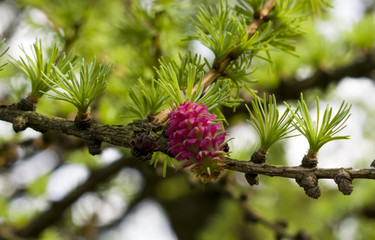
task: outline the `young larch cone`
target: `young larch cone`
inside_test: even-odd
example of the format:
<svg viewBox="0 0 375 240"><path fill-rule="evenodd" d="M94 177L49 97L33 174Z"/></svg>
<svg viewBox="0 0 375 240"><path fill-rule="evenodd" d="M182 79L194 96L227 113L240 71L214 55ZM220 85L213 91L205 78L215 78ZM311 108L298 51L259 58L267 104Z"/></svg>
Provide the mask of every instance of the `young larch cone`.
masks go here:
<svg viewBox="0 0 375 240"><path fill-rule="evenodd" d="M225 154L224 147L226 144L225 140L226 132L221 131L222 129L221 125L213 122L216 118L216 115L210 114L206 106L202 103L198 104L194 102L183 102L179 107L174 109L168 116L169 120L166 125L167 129L166 134L169 138L169 145L171 154L176 154L175 159L182 162L181 166L184 168L189 167L193 173L200 177L203 182L207 182L211 180L216 180L224 169L223 168L223 163Z"/></svg>

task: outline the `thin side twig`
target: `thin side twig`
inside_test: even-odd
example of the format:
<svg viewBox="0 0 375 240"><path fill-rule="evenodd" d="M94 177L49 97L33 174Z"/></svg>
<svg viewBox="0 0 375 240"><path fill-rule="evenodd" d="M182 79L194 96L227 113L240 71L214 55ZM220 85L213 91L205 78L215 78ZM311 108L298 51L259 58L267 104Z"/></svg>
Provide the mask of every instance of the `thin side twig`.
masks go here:
<svg viewBox="0 0 375 240"><path fill-rule="evenodd" d="M352 179L375 179L375 168L372 167L368 168L359 169L345 168L306 168L299 166L289 167L291 166L286 166L263 164L258 164L247 161L243 161L227 158L226 157L224 168L235 171L252 174L258 174L265 175L273 177L275 176L287 178L292 178L297 179L301 177L305 174L311 174L315 175L319 179L334 179L340 172L344 170L349 174Z"/></svg>
<svg viewBox="0 0 375 240"><path fill-rule="evenodd" d="M220 62L215 62L209 72L207 73L202 81L201 86L205 89L208 87L216 80L221 76L222 76L227 67L236 57L233 50L226 55ZM249 39L255 34L259 27L263 24L265 19L271 11L275 5L275 0L269 0L257 16L250 24L247 29L248 39ZM167 118L168 114L170 113L170 109L166 109L158 114L153 121L160 123L164 122ZM195 84L192 92L196 92L199 84Z"/></svg>

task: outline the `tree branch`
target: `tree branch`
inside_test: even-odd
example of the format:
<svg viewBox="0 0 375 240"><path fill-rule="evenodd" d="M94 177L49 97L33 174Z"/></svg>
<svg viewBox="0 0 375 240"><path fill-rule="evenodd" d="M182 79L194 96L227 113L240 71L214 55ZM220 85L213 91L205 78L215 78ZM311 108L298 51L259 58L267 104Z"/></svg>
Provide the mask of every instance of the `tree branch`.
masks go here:
<svg viewBox="0 0 375 240"><path fill-rule="evenodd" d="M159 126L146 121L136 121L126 126L118 125L102 125L94 123L88 128L83 130L76 127L74 121L55 117L50 117L31 111L21 111L13 106L0 106L0 120L4 120L13 123L13 127L16 132L24 130L27 126L43 133L53 130L81 138L88 143L96 143L106 142L118 146L131 148L133 156L142 160L149 160L154 152L158 151L169 154L168 139L164 134L157 133L161 130ZM271 176L276 176L296 179L300 186L304 188L307 194L311 197L316 198L320 196L320 191L317 186L317 180L323 178L334 179L339 186L339 190L345 194L350 194L352 190L352 179L358 178L375 179L375 168L354 169L348 168L331 168L327 169L319 168L290 167L251 163L227 158L224 167L227 169L246 173L247 174L259 174ZM307 193L314 188L315 193ZM89 150L91 145L88 144Z"/></svg>
<svg viewBox="0 0 375 240"><path fill-rule="evenodd" d="M252 174L260 174L269 176L273 177L275 176L289 178L297 178L301 177L305 174L314 174L319 179L334 179L339 172L343 170L348 172L353 179L357 178L360 179L375 179L375 168L373 167L360 169L344 168L306 168L299 166L292 167L286 166L273 165L265 164L258 164L248 161L243 161L227 158L226 160L224 168L240 172Z"/></svg>
<svg viewBox="0 0 375 240"><path fill-rule="evenodd" d="M279 101L283 101L291 99L298 99L300 95L300 92L304 92L305 90L310 89L314 87L325 89L332 83L336 83L340 81L345 77L369 77L375 68L375 52L373 51L362 55L347 65L339 67L333 70L318 69L312 76L305 79L301 81L295 78L285 79L280 79L280 83L273 91Z"/></svg>
<svg viewBox="0 0 375 240"><path fill-rule="evenodd" d="M220 61L215 60L213 65L209 72L206 74L201 83L201 86L205 89L213 83L217 79L222 76L224 72L228 66L237 56L234 55L235 50L232 50ZM248 39L249 39L255 34L258 29L262 24L268 15L275 5L275 0L269 0L260 12L253 20L250 24L247 29ZM170 112L170 109L166 109L158 114L155 118L155 122L161 123L165 121L167 117ZM199 84L195 84L195 85L192 91L194 93L198 89Z"/></svg>
<svg viewBox="0 0 375 240"><path fill-rule="evenodd" d="M250 185L258 184L257 180L253 178L258 174L266 175L271 177L275 176L289 178L294 178L299 185L305 190L306 195L312 198L318 198L321 194L318 184L318 179L333 179L338 186L339 191L345 195L349 195L353 192L353 187L352 183L353 179L375 179L375 169L371 164L370 168L357 169L347 168L307 168L300 166L293 167L262 164L255 163L246 161L242 161L226 158L224 168L245 173L245 176Z"/></svg>
<svg viewBox="0 0 375 240"><path fill-rule="evenodd" d="M19 110L13 105L6 106L2 105L0 108L0 119L9 122L13 124L13 129L17 132L22 131L29 127L39 132L44 133L53 130L69 135L78 137L86 141L90 152L90 148L100 147L101 142L104 142L118 146L131 148L136 157L147 160L152 156L148 156L156 151L168 152L168 140L163 136L156 133L156 131L160 130L159 126L151 124L146 121L136 121L128 125L101 125L94 122L88 129L81 129L75 125L74 121L56 117L50 117L31 111L23 111Z"/></svg>

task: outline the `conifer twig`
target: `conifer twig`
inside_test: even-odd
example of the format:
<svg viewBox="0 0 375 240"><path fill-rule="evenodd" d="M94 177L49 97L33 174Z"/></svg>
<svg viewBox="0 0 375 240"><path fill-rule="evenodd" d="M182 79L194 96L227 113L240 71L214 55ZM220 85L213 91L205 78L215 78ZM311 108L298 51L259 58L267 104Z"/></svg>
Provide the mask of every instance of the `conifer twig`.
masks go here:
<svg viewBox="0 0 375 240"><path fill-rule="evenodd" d="M81 130L76 128L73 121L60 118L47 116L31 111L21 111L11 105L7 106L0 106L0 119L8 122L13 123L13 128L17 131L21 131L29 127L37 131L44 133L54 130L69 135L75 136L84 140L95 140L112 144L116 146L131 148L139 154L151 154L156 151L160 151L168 154L168 138L158 132L160 128L144 121L136 121L128 125L103 125L95 123L89 128L85 130ZM255 164L251 162L226 158L224 168L245 173L292 178L299 178L305 174L313 174L319 179L334 179L340 172L344 171L348 173L352 179L358 178L367 179L375 179L375 167L359 169L345 168L305 168L298 166L294 167L270 165L266 164Z"/></svg>
<svg viewBox="0 0 375 240"><path fill-rule="evenodd" d="M222 76L224 72L227 67L231 62L233 60L237 57L234 53L234 49L230 52L219 62L215 61L211 69L205 76L201 83L202 89L207 89L211 84L221 76ZM248 39L250 39L256 32L261 25L264 22L268 15L275 5L275 0L269 0L260 12L260 13L255 15L253 20L250 24L247 29ZM167 118L167 117L171 109L166 109L161 112L155 117L154 121L160 123L164 122ZM198 84L196 84L193 89L193 92L197 91L198 87Z"/></svg>
<svg viewBox="0 0 375 240"><path fill-rule="evenodd" d="M375 179L375 167L364 168L360 169L346 168L312 168L310 169L299 166L290 167L290 166L273 165L265 164L259 164L253 163L249 161L242 161L229 158L226 158L226 160L224 168L231 170L245 173L256 174L260 174L269 176L273 177L275 176L295 179L300 177L304 174L311 174L315 175L319 179L334 179L337 174L342 170L346 171L350 175L352 179Z"/></svg>

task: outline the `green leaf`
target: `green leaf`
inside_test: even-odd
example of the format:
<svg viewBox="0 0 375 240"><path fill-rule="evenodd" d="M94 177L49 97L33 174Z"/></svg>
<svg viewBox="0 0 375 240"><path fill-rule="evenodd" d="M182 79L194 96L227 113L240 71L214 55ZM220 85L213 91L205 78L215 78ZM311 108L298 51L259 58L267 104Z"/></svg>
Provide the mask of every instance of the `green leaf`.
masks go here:
<svg viewBox="0 0 375 240"><path fill-rule="evenodd" d="M301 98L297 105L297 110L299 111L292 112L295 120L293 123L294 127L303 135L305 136L309 143L309 152L316 154L323 145L331 141L343 139L349 139L350 136L334 136L346 127L345 123L350 116L349 111L350 113L351 105L343 101L337 113L333 117L332 112L332 108L327 105L320 123L320 111L319 100L318 96L316 100L317 108L317 116L315 121L313 121L310 115L309 110L305 101L303 98L303 94L301 92ZM291 110L291 108L288 104L284 102L287 108Z"/></svg>
<svg viewBox="0 0 375 240"><path fill-rule="evenodd" d="M200 58L195 56L188 55L181 58L179 63L172 60L161 59L160 64L160 68L156 70L158 76L157 83L163 89L170 100L171 100L170 105L173 108L184 102L192 102L203 103L207 108L212 109L230 102L231 98L231 90L228 81L222 80L216 82L210 85L207 89L203 89L202 81L204 77L204 73L203 68L205 64L199 63ZM194 86L196 86L196 90L193 91ZM234 104L236 103L232 102L230 103Z"/></svg>
<svg viewBox="0 0 375 240"><path fill-rule="evenodd" d="M74 105L77 109L79 113L87 113L90 105L105 89L108 84L108 79L112 71L112 65L104 63L97 64L95 57L92 62L86 64L82 58L79 76L77 76L72 64L69 64L69 70L67 70L67 74L64 74L58 67L53 65L53 70L50 77L44 74L45 79L42 79L45 84L52 90L54 94L47 93L48 96L53 99L65 101Z"/></svg>
<svg viewBox="0 0 375 240"><path fill-rule="evenodd" d="M165 103L168 97L163 89L157 84L155 84L155 79L152 79L150 86L145 84L140 78L138 81L139 84L129 90L129 95L134 104L125 106L126 109L134 114L137 119L144 119L148 115L155 115L161 111L165 107Z"/></svg>
<svg viewBox="0 0 375 240"><path fill-rule="evenodd" d="M250 90L254 98L251 103L253 112L246 106L249 112L251 121L248 122L254 127L258 134L260 138L261 145L261 149L266 153L271 146L278 141L295 136L296 135L288 135L295 129L292 129L292 124L293 119L289 109L286 109L282 115L280 116L277 106L276 99L274 95L269 96L268 103L267 102L266 94L265 93L263 99L261 99L257 96Z"/></svg>
<svg viewBox="0 0 375 240"><path fill-rule="evenodd" d="M250 43L248 42L247 29L245 19L236 15L229 6L221 2L219 6L215 7L205 5L201 6L197 18L194 22L195 26L195 30L193 30L193 35L189 38L198 40L215 54L215 61L221 61L230 52L235 49L237 54L240 54L248 48Z"/></svg>
<svg viewBox="0 0 375 240"><path fill-rule="evenodd" d="M20 46L21 51L26 55L18 60L12 58L15 62L17 67L21 69L25 73L29 79L31 83L31 95L38 97L40 97L46 92L50 90L51 86L44 81L44 76L51 77L53 65L56 65L59 70L64 74L68 71L70 65L74 66L78 57L72 50L67 55L63 52L59 57L59 49L56 44L54 46L51 51L50 50L46 57L43 53L42 41L37 39L35 43L31 46L32 54L31 56L28 55L22 46Z"/></svg>
<svg viewBox="0 0 375 240"><path fill-rule="evenodd" d="M159 165L160 161L161 162L163 166L163 177L166 177L168 167L175 168L178 164L177 160L168 156L167 155L160 152L155 152L152 157L149 164L155 168Z"/></svg>

